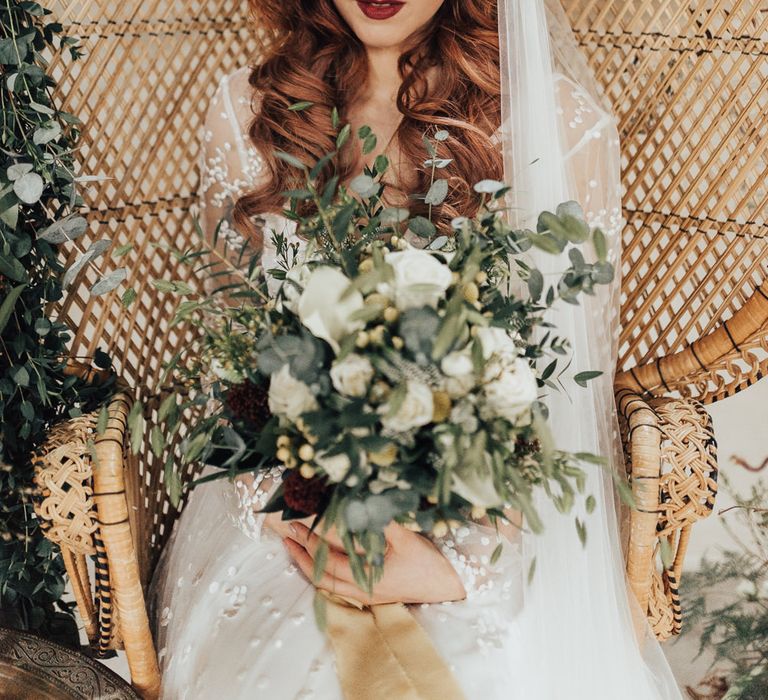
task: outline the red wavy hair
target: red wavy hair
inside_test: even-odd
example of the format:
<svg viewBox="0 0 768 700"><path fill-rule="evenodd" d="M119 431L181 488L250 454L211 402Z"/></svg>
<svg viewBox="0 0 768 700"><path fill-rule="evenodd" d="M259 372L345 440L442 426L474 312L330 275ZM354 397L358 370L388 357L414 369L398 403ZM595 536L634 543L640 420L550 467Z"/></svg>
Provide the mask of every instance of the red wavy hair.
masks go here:
<svg viewBox="0 0 768 700"><path fill-rule="evenodd" d="M413 180L388 184L403 192L427 192L431 171L423 166L426 155L422 135L434 128L447 128L451 137L440 145L440 157L454 160L440 175L449 179L449 194L442 206L433 209L432 218L440 231L447 231L452 217L475 214L480 202L471 185L484 178L503 178L502 154L490 139L500 125L500 74L496 0L446 0L412 48L398 61L402 82L396 102L403 117L393 139L402 157L401 170ZM280 212L285 202L281 192L303 186L295 169L273 155L274 150L286 151L309 165L335 149L336 132L331 121L332 108L337 106L343 122L349 98L367 79L367 58L364 46L336 10L332 0L249 0L251 12L264 40L262 62L253 69L249 80L256 96L256 116L249 128L250 139L263 157L268 176L258 188L238 199L233 215L240 226L258 236L251 218L267 212ZM343 183L361 169L355 153L347 146L320 178L320 190L335 171ZM286 108L303 100L314 104L304 111L292 112ZM424 204L413 200L412 213L423 212ZM428 86L426 76L432 66L438 69Z"/></svg>

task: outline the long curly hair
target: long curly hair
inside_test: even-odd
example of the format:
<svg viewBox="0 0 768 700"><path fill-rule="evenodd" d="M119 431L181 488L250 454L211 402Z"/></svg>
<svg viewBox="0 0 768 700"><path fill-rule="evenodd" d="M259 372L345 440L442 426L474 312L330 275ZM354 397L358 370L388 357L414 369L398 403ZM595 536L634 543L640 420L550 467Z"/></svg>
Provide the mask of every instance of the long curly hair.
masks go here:
<svg viewBox="0 0 768 700"><path fill-rule="evenodd" d="M400 57L399 68L403 80L396 100L402 119L393 138L401 159L399 170L407 181L386 183L403 194L427 191L432 170L423 165L426 155L422 137L433 129L447 128L451 137L440 144L439 157L453 160L439 175L449 180L449 195L442 205L433 209L432 218L440 231L447 231L452 217L475 214L480 202L471 185L483 178L503 178L502 155L492 139L501 122L499 55L496 0L446 0L411 49ZM335 149L337 132L332 123L332 108L337 107L343 122L348 104L368 78L366 49L329 0L249 0L251 12L264 41L262 60L250 73L256 115L249 128L250 140L264 159L267 176L255 190L241 197L235 205L234 218L243 229L258 237L253 217L268 212L281 212L285 202L282 192L302 187L297 170L273 155L274 150L282 150L310 165ZM361 168L357 154L347 145L319 178L319 189L336 173L344 183ZM423 213L424 203L412 199L408 206L412 214ZM289 111L288 106L305 100L313 105L302 111Z"/></svg>

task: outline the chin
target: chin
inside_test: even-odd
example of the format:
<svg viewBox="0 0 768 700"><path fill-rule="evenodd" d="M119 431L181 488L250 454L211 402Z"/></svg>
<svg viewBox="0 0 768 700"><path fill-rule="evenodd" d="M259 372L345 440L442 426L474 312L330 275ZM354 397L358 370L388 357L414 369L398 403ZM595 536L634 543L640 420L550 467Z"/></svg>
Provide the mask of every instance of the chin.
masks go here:
<svg viewBox="0 0 768 700"><path fill-rule="evenodd" d="M409 38L430 22L446 0L393 0L387 3L376 0L333 0L336 8L361 42L368 48L381 49L403 47Z"/></svg>

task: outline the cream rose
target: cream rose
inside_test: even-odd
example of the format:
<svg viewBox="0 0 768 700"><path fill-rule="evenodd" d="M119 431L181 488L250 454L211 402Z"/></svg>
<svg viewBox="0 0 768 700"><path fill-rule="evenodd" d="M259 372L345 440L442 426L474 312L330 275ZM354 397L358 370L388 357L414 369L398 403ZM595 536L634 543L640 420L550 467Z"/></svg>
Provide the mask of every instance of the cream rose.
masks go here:
<svg viewBox="0 0 768 700"><path fill-rule="evenodd" d="M414 248L409 248L403 251L387 253L385 260L394 269L394 280L390 283L382 286L381 292L393 297L396 306L400 311L427 306L435 308L438 302L452 283L452 273L448 267L426 251Z"/></svg>
<svg viewBox="0 0 768 700"><path fill-rule="evenodd" d="M374 369L367 357L353 353L348 355L342 360L333 364L330 371L331 380L335 389L344 396L361 397L367 394L370 382L374 375Z"/></svg>
<svg viewBox="0 0 768 700"><path fill-rule="evenodd" d="M316 455L315 460L316 464L326 473L330 481L337 483L342 481L347 475L351 467L351 463L349 457L343 453L330 456L323 453Z"/></svg>
<svg viewBox="0 0 768 700"><path fill-rule="evenodd" d="M476 336L480 342L483 352L483 356L487 360L493 356L503 359L511 359L517 356L518 350L513 340L505 329L497 327L479 327L476 332Z"/></svg>
<svg viewBox="0 0 768 700"><path fill-rule="evenodd" d="M538 389L535 375L526 361L522 358L518 358L504 367L497 378L485 385L484 390L486 408L493 415L499 416L513 422L525 412L538 397Z"/></svg>
<svg viewBox="0 0 768 700"><path fill-rule="evenodd" d="M408 381L406 395L400 406L394 415L388 416L388 406L382 407L382 423L385 428L395 433L404 432L414 428L423 426L431 422L434 409L432 390L426 384L416 381Z"/></svg>
<svg viewBox="0 0 768 700"><path fill-rule="evenodd" d="M298 306L302 291L306 287L312 272L311 268L307 264L300 262L291 267L286 274L286 281L283 282L282 287L284 298L284 306L294 314L298 314Z"/></svg>
<svg viewBox="0 0 768 700"><path fill-rule="evenodd" d="M452 351L441 360L441 369L445 377L445 389L451 398L458 398L464 396L475 386L474 366L468 351Z"/></svg>
<svg viewBox="0 0 768 700"><path fill-rule="evenodd" d="M364 306L363 297L357 290L345 295L351 281L337 269L325 266L321 266L313 270L298 301L298 315L302 323L312 334L328 343L338 353L340 340L349 333L363 327L362 321L353 321L350 317Z"/></svg>
<svg viewBox="0 0 768 700"><path fill-rule="evenodd" d="M274 414L295 421L304 413L319 408L316 399L307 385L303 382L294 378L290 371L289 365L286 364L271 376L268 399L270 411Z"/></svg>

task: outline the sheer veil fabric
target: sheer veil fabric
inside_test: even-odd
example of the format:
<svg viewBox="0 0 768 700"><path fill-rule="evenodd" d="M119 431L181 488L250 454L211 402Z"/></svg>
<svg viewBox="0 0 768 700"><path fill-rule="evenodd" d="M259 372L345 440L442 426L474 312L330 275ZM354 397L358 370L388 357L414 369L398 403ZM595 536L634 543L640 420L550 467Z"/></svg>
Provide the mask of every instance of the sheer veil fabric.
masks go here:
<svg viewBox="0 0 768 700"><path fill-rule="evenodd" d="M581 203L591 224L601 227L608 239L609 257L617 272L614 282L578 306L562 304L549 315L560 334L572 339L573 362L563 380L569 394L552 392L546 399L558 448L608 456L611 470L622 470L622 456L612 389L618 334L620 250L622 222L619 138L615 122L581 53L559 0L499 0L499 22L501 61L503 142L506 180L511 184L511 217L520 226L535 227L535 215L570 199ZM536 564L532 582L523 587L524 602L520 619L522 644L520 698L592 698L673 699L681 696L662 651L640 613L626 583L612 481L609 471L589 466L585 492L594 494L597 506L588 514L581 500L569 516L560 515L548 499L540 494L537 501L546 526L543 535L522 534L524 571ZM548 279L567 267L567 261L534 252L534 261ZM583 370L600 370L604 374L583 390L568 380ZM582 548L573 521L577 515L586 525L586 544Z"/></svg>
<svg viewBox="0 0 768 700"><path fill-rule="evenodd" d="M410 607L465 691L467 700L677 700L681 697L662 651L639 614L634 615L625 581L611 479L608 471L590 466L586 486L598 504L590 515L578 504L576 512L562 517L542 495L539 505L545 524L545 533L506 543L500 560L489 563L498 539L492 530L476 524L434 541L462 577L468 598L460 603ZM282 478L278 469L265 478L208 484L194 491L159 565L151 590L162 668L164 698L252 698L341 700L331 649L313 621L313 589L288 558L279 539L263 527L256 513ZM505 172L512 189L510 204L515 223L530 226L534 215L569 199L580 201L589 220L605 230L612 260L618 269L622 223L618 138L615 123L578 48L559 0L499 0ZM569 374L596 368L605 373L585 390L562 378L570 392L546 397L559 447L611 456L611 469L622 469L612 392L613 365L616 354L619 281L581 306L564 305L551 315L561 334L573 339L574 360ZM201 224L211 234L221 218L228 219L233 202L263 176L263 162L247 138L252 102L247 69L223 79L211 104L202 136ZM275 255L269 231L282 232L297 243L294 224L277 214L261 216L265 231L264 268L274 267ZM233 258L244 239L228 222L221 230ZM568 263L533 253L544 274L555 275ZM573 523L576 514L587 524L586 546L582 547ZM537 568L529 586L526 576L534 558Z"/></svg>

